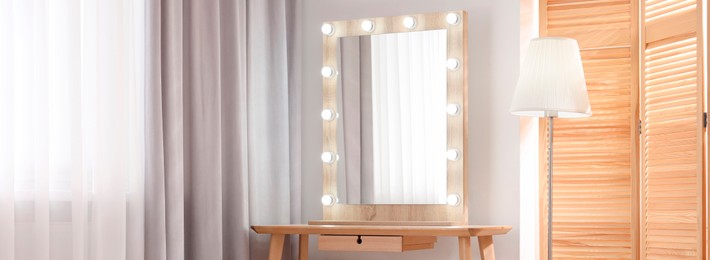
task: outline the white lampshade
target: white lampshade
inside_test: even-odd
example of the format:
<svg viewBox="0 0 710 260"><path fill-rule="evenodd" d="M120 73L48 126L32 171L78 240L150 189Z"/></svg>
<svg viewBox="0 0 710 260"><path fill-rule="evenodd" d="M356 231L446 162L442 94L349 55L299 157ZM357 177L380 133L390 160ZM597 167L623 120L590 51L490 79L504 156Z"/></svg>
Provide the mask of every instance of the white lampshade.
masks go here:
<svg viewBox="0 0 710 260"><path fill-rule="evenodd" d="M546 117L575 118L592 116L591 108L589 103L586 85L578 43L573 39L557 37L545 37L531 40L522 65L518 82L514 94L510 112L515 115L539 117Z"/></svg>

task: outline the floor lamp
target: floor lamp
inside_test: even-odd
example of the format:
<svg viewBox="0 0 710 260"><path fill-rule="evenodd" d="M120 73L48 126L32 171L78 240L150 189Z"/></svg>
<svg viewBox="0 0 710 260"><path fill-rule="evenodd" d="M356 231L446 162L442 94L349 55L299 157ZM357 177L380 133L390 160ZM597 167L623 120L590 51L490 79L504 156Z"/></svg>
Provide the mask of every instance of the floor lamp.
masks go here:
<svg viewBox="0 0 710 260"><path fill-rule="evenodd" d="M579 48L576 40L567 38L555 37L544 37L531 40L525 57L522 64L519 78L514 94L510 112L515 115L548 118L547 169L547 191L548 223L547 227L548 249L548 259L552 259L552 198L553 122L554 117L565 118L578 118L591 116L591 109L589 102Z"/></svg>

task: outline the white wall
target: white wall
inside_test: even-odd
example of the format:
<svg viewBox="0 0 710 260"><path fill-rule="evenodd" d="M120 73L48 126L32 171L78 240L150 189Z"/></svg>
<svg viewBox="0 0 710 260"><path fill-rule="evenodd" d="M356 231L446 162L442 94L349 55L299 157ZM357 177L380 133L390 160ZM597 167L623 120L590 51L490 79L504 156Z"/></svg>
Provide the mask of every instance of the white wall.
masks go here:
<svg viewBox="0 0 710 260"><path fill-rule="evenodd" d="M497 259L520 259L519 240L520 213L519 209L520 193L519 120L508 112L519 69L519 0L364 0L301 0L303 13L300 42L302 47L303 113L302 168L303 178L302 209L304 221L322 219L322 208L320 201L322 191L320 154L322 145L320 111L322 106L321 93L322 40L320 26L325 21L457 10L467 10L469 17L469 151L470 169L468 186L470 199L469 206L470 224L512 225L513 229L508 235L495 237ZM401 253L338 253L317 251L316 236L311 236L310 253L312 259L459 259L456 238L440 238L434 249ZM474 250L478 250L474 239ZM478 253L473 256L478 260Z"/></svg>
<svg viewBox="0 0 710 260"><path fill-rule="evenodd" d="M539 259L540 255L539 240L540 235L539 224L539 128L539 119L530 117L520 117L520 216L520 259L531 260ZM539 4L539 0L520 0L520 61L522 62L531 39L539 36L539 13L538 8Z"/></svg>

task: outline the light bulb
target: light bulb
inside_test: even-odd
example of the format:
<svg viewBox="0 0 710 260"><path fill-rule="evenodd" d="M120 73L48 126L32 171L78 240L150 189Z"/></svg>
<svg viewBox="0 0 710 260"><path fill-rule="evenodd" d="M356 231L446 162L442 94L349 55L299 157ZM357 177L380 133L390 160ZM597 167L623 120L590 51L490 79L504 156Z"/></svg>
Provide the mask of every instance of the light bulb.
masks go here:
<svg viewBox="0 0 710 260"><path fill-rule="evenodd" d="M449 13L448 15L447 13L446 19L447 23L448 23L451 25L457 25L460 21L460 17L458 14L454 13Z"/></svg>
<svg viewBox="0 0 710 260"><path fill-rule="evenodd" d="M460 64L459 60L454 58L452 58L447 60L446 65L449 70L457 70L459 68Z"/></svg>
<svg viewBox="0 0 710 260"><path fill-rule="evenodd" d="M333 25L329 23L324 23L321 28L322 33L329 36L333 35L335 29Z"/></svg>
<svg viewBox="0 0 710 260"><path fill-rule="evenodd" d="M404 26L409 29L414 29L416 26L416 19L413 17L409 16L404 18L403 23Z"/></svg>
<svg viewBox="0 0 710 260"><path fill-rule="evenodd" d="M334 204L337 200L333 195L323 195L321 199L321 203L325 206L330 206Z"/></svg>
<svg viewBox="0 0 710 260"><path fill-rule="evenodd" d="M460 106L457 104L449 104L448 106L447 104L446 110L447 114L454 116L459 115L460 111Z"/></svg>
<svg viewBox="0 0 710 260"><path fill-rule="evenodd" d="M447 159L451 161L456 161L460 159L460 154L459 150L455 149L449 149L448 151L447 149L446 155Z"/></svg>
<svg viewBox="0 0 710 260"><path fill-rule="evenodd" d="M323 154L322 152L321 158L324 163L333 163L338 160L339 156L336 154L332 152L324 152Z"/></svg>
<svg viewBox="0 0 710 260"><path fill-rule="evenodd" d="M374 22L373 22L369 20L366 20L361 23L361 29L366 32L371 32L374 30L375 26Z"/></svg>
<svg viewBox="0 0 710 260"><path fill-rule="evenodd" d="M332 78L334 75L335 77L336 72L332 67L324 66L321 71L322 76L328 78Z"/></svg>
<svg viewBox="0 0 710 260"><path fill-rule="evenodd" d="M331 109L324 109L323 111L322 109L321 116L323 120L325 120L330 121L336 118L337 118L338 114Z"/></svg>
<svg viewBox="0 0 710 260"><path fill-rule="evenodd" d="M459 205L460 201L460 196L456 194L452 194L448 195L446 200L448 205L452 206L456 206Z"/></svg>

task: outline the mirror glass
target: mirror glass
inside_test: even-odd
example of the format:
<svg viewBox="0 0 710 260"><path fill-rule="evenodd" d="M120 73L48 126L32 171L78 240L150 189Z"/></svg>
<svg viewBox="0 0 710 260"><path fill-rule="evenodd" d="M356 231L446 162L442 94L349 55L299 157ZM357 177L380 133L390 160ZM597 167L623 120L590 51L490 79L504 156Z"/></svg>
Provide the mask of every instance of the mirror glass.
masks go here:
<svg viewBox="0 0 710 260"><path fill-rule="evenodd" d="M337 101L339 114L337 127L338 167L338 203L345 204L445 204L447 193L447 116L446 111L447 101L447 70L446 66L447 52L447 33L444 29L425 31L344 37L338 38L338 72Z"/></svg>

